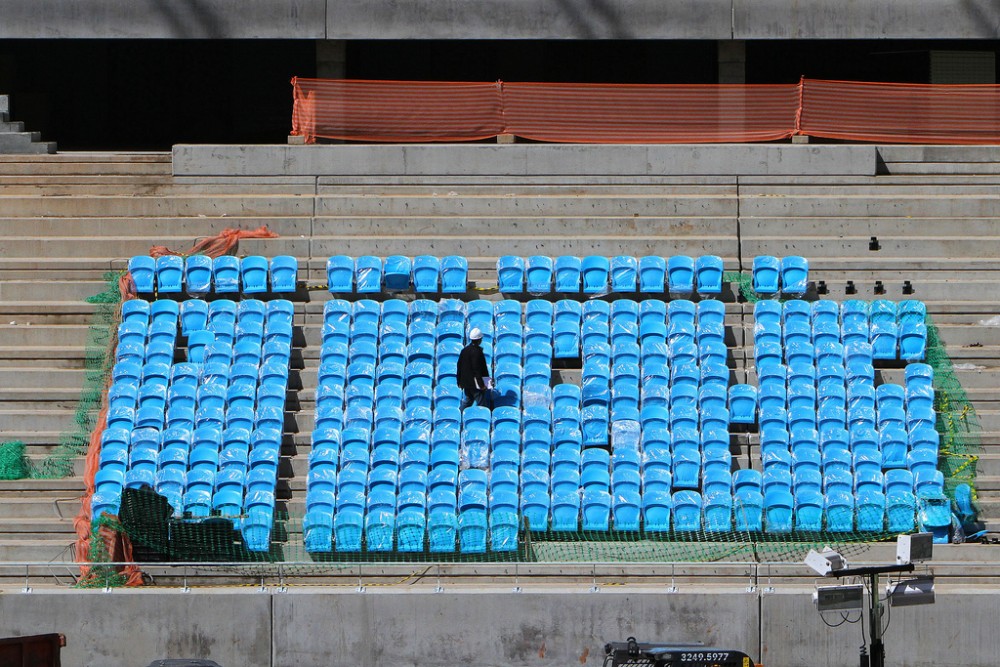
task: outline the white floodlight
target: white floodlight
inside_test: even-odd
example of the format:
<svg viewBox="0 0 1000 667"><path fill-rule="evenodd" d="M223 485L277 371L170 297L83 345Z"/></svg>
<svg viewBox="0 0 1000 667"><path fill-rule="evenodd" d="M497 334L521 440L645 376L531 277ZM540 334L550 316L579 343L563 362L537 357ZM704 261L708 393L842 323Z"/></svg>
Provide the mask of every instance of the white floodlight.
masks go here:
<svg viewBox="0 0 1000 667"><path fill-rule="evenodd" d="M811 549L803 562L820 575L825 577L837 571L847 568L847 563L843 556L829 547L825 547L821 553Z"/></svg>
<svg viewBox="0 0 1000 667"><path fill-rule="evenodd" d="M934 577L930 575L926 575L889 584L886 589L886 593L890 606L895 607L932 604L935 602Z"/></svg>
<svg viewBox="0 0 1000 667"><path fill-rule="evenodd" d="M897 545L896 560L897 564L904 565L926 561L932 559L933 547L933 535L928 532L905 535L900 535L897 539Z"/></svg>
<svg viewBox="0 0 1000 667"><path fill-rule="evenodd" d="M864 587L860 584L853 585L819 586L813 596L813 602L819 612L838 611L843 612L863 610L863 595Z"/></svg>

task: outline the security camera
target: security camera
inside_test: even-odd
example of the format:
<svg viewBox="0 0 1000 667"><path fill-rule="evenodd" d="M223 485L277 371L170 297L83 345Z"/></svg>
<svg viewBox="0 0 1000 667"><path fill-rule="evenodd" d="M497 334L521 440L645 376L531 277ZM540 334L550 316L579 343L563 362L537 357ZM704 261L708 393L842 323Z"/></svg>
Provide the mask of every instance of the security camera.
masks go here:
<svg viewBox="0 0 1000 667"><path fill-rule="evenodd" d="M824 577L847 567L847 563L843 556L829 547L825 547L821 553L814 550L810 550L804 562L819 575Z"/></svg>

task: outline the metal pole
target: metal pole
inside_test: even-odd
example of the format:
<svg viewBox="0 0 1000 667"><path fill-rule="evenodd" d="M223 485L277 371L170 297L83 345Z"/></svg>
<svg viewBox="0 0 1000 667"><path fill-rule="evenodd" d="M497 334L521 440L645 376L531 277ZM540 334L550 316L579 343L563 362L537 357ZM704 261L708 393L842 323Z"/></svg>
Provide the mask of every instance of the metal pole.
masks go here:
<svg viewBox="0 0 1000 667"><path fill-rule="evenodd" d="M882 640L881 617L881 604L879 598L879 576L877 572L873 572L870 576L870 583L871 587L870 598L870 628L871 636L870 659L870 667L884 667L884 648Z"/></svg>

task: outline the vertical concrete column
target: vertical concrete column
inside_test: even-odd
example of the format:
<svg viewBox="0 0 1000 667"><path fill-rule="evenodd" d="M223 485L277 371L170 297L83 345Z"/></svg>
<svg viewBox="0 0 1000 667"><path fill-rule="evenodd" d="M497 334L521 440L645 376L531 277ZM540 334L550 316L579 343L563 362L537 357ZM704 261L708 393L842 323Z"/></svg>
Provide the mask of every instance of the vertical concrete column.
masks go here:
<svg viewBox="0 0 1000 667"><path fill-rule="evenodd" d="M346 77L346 40L316 40L316 78L329 78L333 79Z"/></svg>
<svg viewBox="0 0 1000 667"><path fill-rule="evenodd" d="M741 84L746 83L746 45L744 40L718 40L717 45L718 77L718 84Z"/></svg>

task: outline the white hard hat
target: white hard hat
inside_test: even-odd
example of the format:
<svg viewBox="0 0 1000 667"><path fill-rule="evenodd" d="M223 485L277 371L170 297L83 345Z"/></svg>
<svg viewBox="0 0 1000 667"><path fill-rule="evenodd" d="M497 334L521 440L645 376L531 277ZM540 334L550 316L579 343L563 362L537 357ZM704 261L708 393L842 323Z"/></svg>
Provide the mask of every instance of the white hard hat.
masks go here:
<svg viewBox="0 0 1000 667"><path fill-rule="evenodd" d="M477 327L471 330L469 334L469 339L472 341L481 340L483 336L482 331Z"/></svg>

